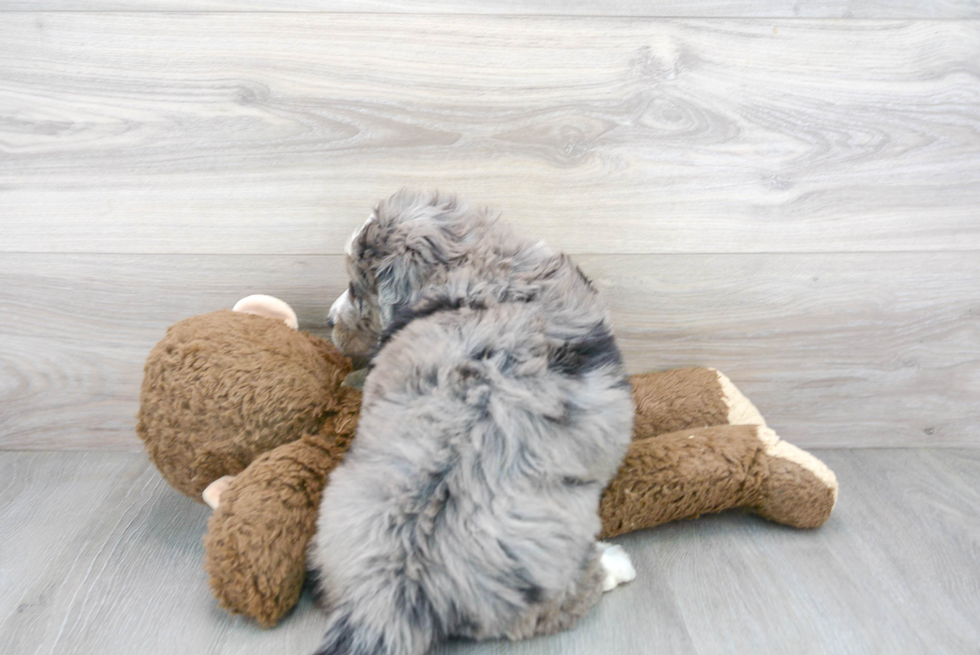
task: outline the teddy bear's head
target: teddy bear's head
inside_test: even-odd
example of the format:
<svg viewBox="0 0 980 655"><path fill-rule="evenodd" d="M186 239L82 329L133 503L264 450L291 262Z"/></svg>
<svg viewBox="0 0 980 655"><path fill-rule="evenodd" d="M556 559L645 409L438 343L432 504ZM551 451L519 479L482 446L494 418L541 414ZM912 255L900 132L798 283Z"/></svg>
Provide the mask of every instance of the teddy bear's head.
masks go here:
<svg viewBox="0 0 980 655"><path fill-rule="evenodd" d="M298 440L303 434L323 431L351 390L342 384L353 369L351 361L340 354L330 342L294 329L295 321L287 317L271 318L238 311L222 310L180 321L168 329L165 337L152 349L145 366L138 417L137 431L153 462L172 486L201 503L201 492L216 479L241 472L259 455L283 444Z"/></svg>

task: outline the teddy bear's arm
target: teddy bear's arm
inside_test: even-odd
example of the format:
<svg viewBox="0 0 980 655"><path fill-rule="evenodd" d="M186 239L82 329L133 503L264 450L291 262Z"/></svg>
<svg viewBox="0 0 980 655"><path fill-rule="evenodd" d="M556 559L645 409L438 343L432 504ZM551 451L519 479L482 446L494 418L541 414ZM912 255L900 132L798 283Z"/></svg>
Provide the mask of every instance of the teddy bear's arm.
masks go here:
<svg viewBox="0 0 980 655"><path fill-rule="evenodd" d="M315 530L319 501L329 473L341 460L346 444L332 436L306 435L299 440L281 446L260 456L243 471L229 480L220 497L215 513L211 516L205 541L205 567L209 574L211 587L222 608L255 618L263 627L271 627L297 602L305 576L306 547Z"/></svg>

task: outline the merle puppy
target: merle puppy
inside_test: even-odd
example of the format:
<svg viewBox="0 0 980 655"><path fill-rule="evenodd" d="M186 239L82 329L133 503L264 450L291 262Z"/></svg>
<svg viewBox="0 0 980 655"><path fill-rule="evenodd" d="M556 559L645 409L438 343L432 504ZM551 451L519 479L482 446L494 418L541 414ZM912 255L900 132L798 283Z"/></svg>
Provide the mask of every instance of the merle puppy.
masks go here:
<svg viewBox="0 0 980 655"><path fill-rule="evenodd" d="M371 356L357 438L325 489L310 560L331 615L320 655L421 655L437 640L452 636L519 639L569 628L596 603L602 592L635 575L623 550L597 543L599 494L617 470L630 440L633 410L630 391L605 308L587 278L566 255L519 235L488 212L469 209L451 196L402 191L382 203L349 242L347 265L351 286L330 308L334 342L346 354Z"/></svg>

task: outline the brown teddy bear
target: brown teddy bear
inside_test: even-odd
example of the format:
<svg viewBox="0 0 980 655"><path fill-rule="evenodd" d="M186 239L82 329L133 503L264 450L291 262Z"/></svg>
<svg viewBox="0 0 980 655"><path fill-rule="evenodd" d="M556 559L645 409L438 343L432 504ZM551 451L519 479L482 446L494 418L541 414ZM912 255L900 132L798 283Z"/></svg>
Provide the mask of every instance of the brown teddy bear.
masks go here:
<svg viewBox="0 0 980 655"><path fill-rule="evenodd" d="M137 431L151 459L170 484L186 495L215 507L205 538L205 566L220 606L270 627L297 603L305 576L305 550L315 528L321 492L354 437L361 395L352 363L325 340L296 329L296 316L285 302L266 296L250 296L234 307L175 323L149 355L142 387ZM800 528L817 528L828 519L838 496L836 477L820 460L782 440L767 425L757 410L723 374L706 367L631 376L636 412L634 439L618 474L603 493L600 509L603 539L670 521L733 508L746 508L770 520Z"/></svg>

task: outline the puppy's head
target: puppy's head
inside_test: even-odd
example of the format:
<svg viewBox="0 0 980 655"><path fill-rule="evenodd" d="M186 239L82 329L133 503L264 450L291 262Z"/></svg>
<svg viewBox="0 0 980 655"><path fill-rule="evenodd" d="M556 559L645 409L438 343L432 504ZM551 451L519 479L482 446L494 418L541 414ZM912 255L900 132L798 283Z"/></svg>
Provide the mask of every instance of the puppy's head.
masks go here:
<svg viewBox="0 0 980 655"><path fill-rule="evenodd" d="M483 226L484 217L460 206L454 197L437 193L412 192L403 190L381 203L363 225L354 232L346 246L349 287L333 304L329 313L333 342L344 354L356 358L366 358L373 352L395 315L413 304L421 290L436 277L445 273L463 258L467 247L475 241L474 231Z"/></svg>

